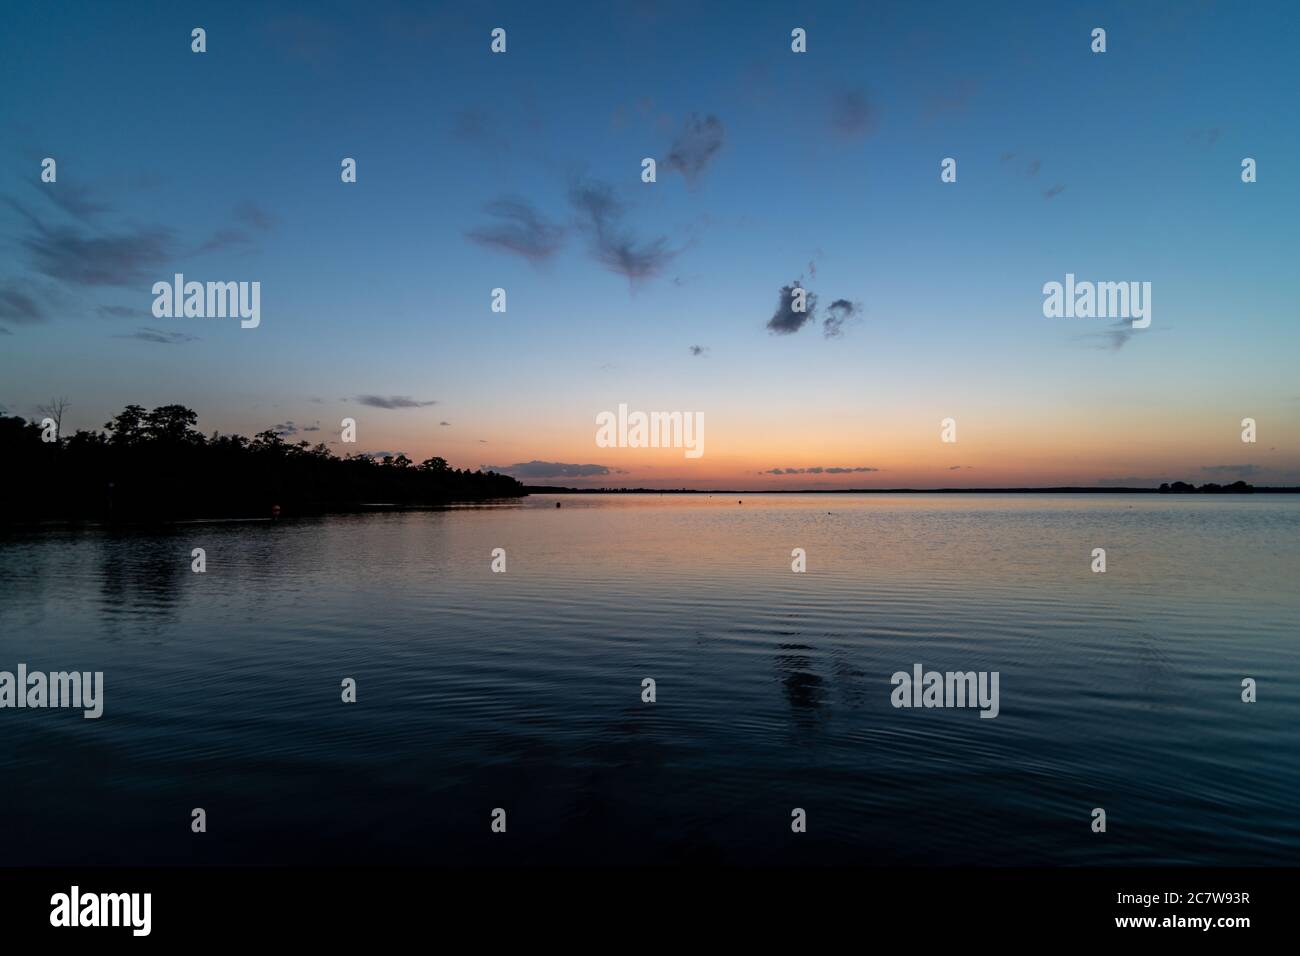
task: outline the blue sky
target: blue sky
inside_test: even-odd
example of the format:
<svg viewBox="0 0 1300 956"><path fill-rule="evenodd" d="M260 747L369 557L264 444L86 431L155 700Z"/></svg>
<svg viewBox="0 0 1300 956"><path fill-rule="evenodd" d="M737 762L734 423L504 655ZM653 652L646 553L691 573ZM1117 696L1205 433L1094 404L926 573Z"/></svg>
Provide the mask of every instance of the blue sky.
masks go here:
<svg viewBox="0 0 1300 956"><path fill-rule="evenodd" d="M443 4L132 4L50 3L14 7L0 42L0 195L0 406L27 417L52 394L68 395L73 427L98 426L126 402L190 404L205 429L251 433L292 420L303 439L330 441L344 415L358 419L361 449L444 455L460 467L537 461L598 464L597 483L793 487L757 472L779 467L866 466L881 469L853 485L1093 482L1124 477L1212 479L1202 469L1238 464L1254 482L1300 483L1300 386L1296 381L1297 50L1300 16L1294 4L893 4ZM645 409L701 410L709 422L710 453L698 462L595 448L593 416L622 402ZM1041 286L1065 276L1153 283L1153 326L1115 346L1103 320L1044 319ZM262 325L150 316L151 286L180 270L188 279L262 282ZM659 252L643 276L611 268L573 191L586 185L620 204L614 244ZM489 205L506 197L523 203L558 236L553 254L525 256L474 238L504 227ZM793 335L768 330L782 288L798 280L817 295L823 312ZM861 306L837 338L823 336L824 309L839 298ZM66 252L102 257L108 279L77 278ZM966 424L958 449L935 447L939 418ZM1260 446L1241 445L1236 422L1248 414L1262 422ZM677 145L701 168L688 178L665 161ZM359 397L410 398L421 407L378 408ZM58 159L58 183L39 182L42 157ZM658 182L639 181L643 156L659 159ZM508 53L491 55L489 31L507 29ZM358 183L340 183L339 161L356 157ZM939 183L942 158L958 159L958 182ZM1240 182L1243 156L1258 160L1259 182ZM508 290L508 313L489 311L492 288ZM190 52L192 27L207 29L208 53ZM789 51L794 26L808 30L808 53ZM1089 51L1094 26L1107 29L1107 53ZM33 251L53 234L64 258Z"/></svg>

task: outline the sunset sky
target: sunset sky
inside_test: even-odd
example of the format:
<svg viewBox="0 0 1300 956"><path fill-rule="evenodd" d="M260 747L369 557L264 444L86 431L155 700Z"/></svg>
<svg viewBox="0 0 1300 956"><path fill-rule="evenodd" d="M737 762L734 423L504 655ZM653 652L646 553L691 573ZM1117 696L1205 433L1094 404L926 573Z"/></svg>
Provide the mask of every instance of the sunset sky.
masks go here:
<svg viewBox="0 0 1300 956"><path fill-rule="evenodd" d="M182 403L197 410L204 432L283 430L288 441L337 442L341 418L356 418L359 444L333 450L441 455L457 467L495 466L539 484L710 488L922 487L1235 481L1300 485L1300 333L1297 294L1300 9L1294 3L1006 4L567 4L562 17L548 4L252 4L139 3L129 25L111 4L31 3L6 11L0 50L0 410L30 418L54 394L72 402L64 428L98 427L125 404ZM1109 319L1044 318L1042 286L1069 273L1082 280L1151 282L1152 326L1134 333ZM243 330L236 319L154 318L151 287L179 272L196 281L260 281L261 327ZM597 448L595 416L625 403L634 410L702 412L706 451ZM818 298L811 320L791 332L780 297L796 280ZM641 158L657 158L658 182L641 183ZM792 28L808 30L808 53L790 52ZM939 182L943 158L957 158L957 183ZM507 53L489 52L492 28L507 30ZM1241 182L1242 157L1258 161L1258 183ZM1241 443L1242 418L1258 421L1258 443ZM340 182L342 158L357 159L358 182ZM1090 52L1090 31L1107 29L1107 53ZM58 160L57 183L39 181L45 156ZM191 53L192 28L207 29L207 53ZM940 421L957 420L957 443L940 442ZM494 287L507 290L508 312L490 311Z"/></svg>

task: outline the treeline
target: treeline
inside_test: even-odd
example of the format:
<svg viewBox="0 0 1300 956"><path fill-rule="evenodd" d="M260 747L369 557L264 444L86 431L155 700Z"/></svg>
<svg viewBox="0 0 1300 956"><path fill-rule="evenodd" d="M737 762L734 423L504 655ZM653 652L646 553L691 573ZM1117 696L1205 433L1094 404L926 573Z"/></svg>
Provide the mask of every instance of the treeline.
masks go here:
<svg viewBox="0 0 1300 956"><path fill-rule="evenodd" d="M1217 483L1207 483L1198 487L1192 484L1180 481L1169 483L1162 483L1158 489L1158 493L1177 493L1181 494L1194 493L1253 493L1256 489L1241 479L1228 485L1221 485Z"/></svg>
<svg viewBox="0 0 1300 956"><path fill-rule="evenodd" d="M132 520L163 520L187 517L270 517L275 509L280 516L356 509L369 504L424 505L522 496L526 492L516 479L496 473L453 469L439 456L416 464L404 455L376 458L359 453L338 457L323 443L287 442L272 429L249 439L241 435L201 434L195 412L181 405L168 405L149 410L130 404L99 431L79 430L67 437L55 437L53 430L15 416L0 416L0 520L11 522L53 518Z"/></svg>

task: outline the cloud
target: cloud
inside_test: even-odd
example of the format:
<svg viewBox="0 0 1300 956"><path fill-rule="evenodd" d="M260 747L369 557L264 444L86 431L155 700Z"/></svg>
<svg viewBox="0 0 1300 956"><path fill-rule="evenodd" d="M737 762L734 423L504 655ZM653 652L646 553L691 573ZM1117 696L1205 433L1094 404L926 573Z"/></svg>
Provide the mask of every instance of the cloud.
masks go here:
<svg viewBox="0 0 1300 956"><path fill-rule="evenodd" d="M862 466L851 467L829 466L818 466L807 468L776 468L761 472L760 474L772 475L835 474L866 473L879 472L878 468Z"/></svg>
<svg viewBox="0 0 1300 956"><path fill-rule="evenodd" d="M234 211L235 218L246 225L264 232L273 229L277 222L276 218L253 201L247 200L238 205Z"/></svg>
<svg viewBox="0 0 1300 956"><path fill-rule="evenodd" d="M843 334L845 323L860 316L862 311L861 303L854 303L846 299L836 299L827 310L827 314L823 321L823 333L826 338L837 338Z"/></svg>
<svg viewBox="0 0 1300 956"><path fill-rule="evenodd" d="M138 307L107 305L102 305L97 307L97 311L101 316L111 318L127 318L140 317L146 314L147 310Z"/></svg>
<svg viewBox="0 0 1300 956"><path fill-rule="evenodd" d="M1041 168L1041 160L1035 159L1028 164L1026 171L1028 176L1032 177L1037 175Z"/></svg>
<svg viewBox="0 0 1300 956"><path fill-rule="evenodd" d="M1085 334L1080 338L1094 343L1092 347L1100 350L1118 352L1141 330L1134 329L1129 319L1120 319L1099 332Z"/></svg>
<svg viewBox="0 0 1300 956"><path fill-rule="evenodd" d="M383 396L366 394L357 396L354 401L366 406L387 409L416 408L429 406L437 404L436 400L419 401L406 396Z"/></svg>
<svg viewBox="0 0 1300 956"><path fill-rule="evenodd" d="M0 335L13 335L13 332L7 328L0 326Z"/></svg>
<svg viewBox="0 0 1300 956"><path fill-rule="evenodd" d="M1208 474L1221 475L1227 475L1239 477L1252 477L1260 475L1265 469L1253 464L1222 464L1224 465L1204 466L1200 469Z"/></svg>
<svg viewBox="0 0 1300 956"><path fill-rule="evenodd" d="M576 184L571 188L569 198L583 228L590 235L592 256L609 270L633 280L655 277L678 253L668 248L668 238L662 237L640 243L622 224L625 210L608 185L597 181Z"/></svg>
<svg viewBox="0 0 1300 956"><path fill-rule="evenodd" d="M488 214L497 218L498 222L466 232L466 238L486 247L518 255L536 263L549 259L563 244L565 229L547 221L524 199L505 197L487 204L484 208Z"/></svg>
<svg viewBox="0 0 1300 956"><path fill-rule="evenodd" d="M252 246L254 240L245 230L233 227L224 227L217 230L194 250L194 255L199 255L231 248Z"/></svg>
<svg viewBox="0 0 1300 956"><path fill-rule="evenodd" d="M694 185L712 159L722 148L725 134L721 121L712 114L702 120L693 113L687 120L683 129L676 137L664 162L668 169L681 173L689 185Z"/></svg>
<svg viewBox="0 0 1300 956"><path fill-rule="evenodd" d="M483 111L475 109L464 109L453 114L453 133L460 140L483 148L489 151L510 151L510 142L499 130L496 124Z"/></svg>
<svg viewBox="0 0 1300 956"><path fill-rule="evenodd" d="M304 426L300 431L307 432L317 432L321 430L320 425L318 421L312 425L308 426Z"/></svg>
<svg viewBox="0 0 1300 956"><path fill-rule="evenodd" d="M797 280L790 285L784 286L780 291L777 309L767 323L767 327L773 334L788 335L797 332L808 322L812 320L816 305L816 294L805 290L804 311L795 311L795 290L803 288Z"/></svg>
<svg viewBox="0 0 1300 956"><path fill-rule="evenodd" d="M529 462L518 463L511 465L481 465L483 471L493 471L519 478L582 478L607 475L612 473L608 466L596 464L575 464L534 460Z"/></svg>
<svg viewBox="0 0 1300 956"><path fill-rule="evenodd" d="M17 281L11 280L0 285L0 322L10 322L16 324L32 324L45 321L48 317L45 306Z"/></svg>
<svg viewBox="0 0 1300 956"><path fill-rule="evenodd" d="M278 435L285 437L296 435L299 429L291 420L284 423L275 425L272 430Z"/></svg>
<svg viewBox="0 0 1300 956"><path fill-rule="evenodd" d="M831 126L834 131L847 138L863 138L875 132L878 125L877 112L868 99L864 89L854 89L836 93L831 99Z"/></svg>
<svg viewBox="0 0 1300 956"><path fill-rule="evenodd" d="M1058 183L1043 192L1044 199L1049 200L1063 192L1066 187L1064 184Z"/></svg>
<svg viewBox="0 0 1300 956"><path fill-rule="evenodd" d="M58 281L77 286L133 286L146 284L162 272L175 256L173 233L163 227L147 227L119 233L93 236L71 228L47 229L38 225L37 230L22 240L37 271Z"/></svg>
<svg viewBox="0 0 1300 956"><path fill-rule="evenodd" d="M120 334L112 337L134 339L165 344L182 344L199 340L199 337L186 333L160 330L146 327L142 327L135 332L128 334Z"/></svg>
<svg viewBox="0 0 1300 956"><path fill-rule="evenodd" d="M83 184L63 183L35 185L43 194L48 199L69 215L88 223L110 210L109 204L92 199L92 190Z"/></svg>
<svg viewBox="0 0 1300 956"><path fill-rule="evenodd" d="M697 345L689 346L690 353L694 356L704 356L708 351L710 347Z"/></svg>
<svg viewBox="0 0 1300 956"><path fill-rule="evenodd" d="M450 423L446 421L440 421L439 424L440 426L449 427Z"/></svg>
<svg viewBox="0 0 1300 956"><path fill-rule="evenodd" d="M197 255L229 248L250 247L257 241L249 230L264 233L271 230L276 222L274 217L254 202L247 200L234 207L233 218L240 225L222 227L217 230L194 251Z"/></svg>

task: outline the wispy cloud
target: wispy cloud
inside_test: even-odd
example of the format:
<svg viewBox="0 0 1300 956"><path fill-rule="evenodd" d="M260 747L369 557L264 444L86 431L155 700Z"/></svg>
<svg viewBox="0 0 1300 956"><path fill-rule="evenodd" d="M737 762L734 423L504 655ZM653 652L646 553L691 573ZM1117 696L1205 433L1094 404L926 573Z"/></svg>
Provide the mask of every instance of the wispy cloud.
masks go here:
<svg viewBox="0 0 1300 956"><path fill-rule="evenodd" d="M716 116L710 115L703 119L692 113L674 140L664 163L667 168L680 173L690 185L694 185L712 160L722 148L725 136L723 124Z"/></svg>
<svg viewBox="0 0 1300 956"><path fill-rule="evenodd" d="M1265 469L1253 464L1220 464L1222 465L1204 466L1200 470L1208 474L1233 476L1241 478L1259 476Z"/></svg>
<svg viewBox="0 0 1300 956"><path fill-rule="evenodd" d="M677 253L670 248L666 236L646 241L638 241L622 223L626 210L607 184L597 181L577 183L570 190L569 199L590 239L592 256L608 269L632 280L646 279L658 275Z"/></svg>
<svg viewBox="0 0 1300 956"><path fill-rule="evenodd" d="M360 404L371 407L386 409L397 409L427 407L437 404L436 400L421 401L405 396L384 396L369 394L355 396L355 401Z"/></svg>
<svg viewBox="0 0 1300 956"><path fill-rule="evenodd" d="M830 111L830 122L832 130L844 138L855 139L864 138L874 133L878 126L878 111L869 100L865 90L860 88L846 90L835 93L831 98Z"/></svg>
<svg viewBox="0 0 1300 956"><path fill-rule="evenodd" d="M519 478L584 478L611 474L612 470L607 466L596 464L575 464L534 460L529 462L516 463L511 465L481 465L482 470L493 471Z"/></svg>
<svg viewBox="0 0 1300 956"><path fill-rule="evenodd" d="M826 338L837 338L843 334L845 323L858 318L861 314L862 308L861 304L852 302L846 299L837 299L827 308L827 314L823 321L823 333Z"/></svg>
<svg viewBox="0 0 1300 956"><path fill-rule="evenodd" d="M506 152L510 150L509 140L503 135L494 119L480 109L461 109L452 116L452 130L454 135L463 142L480 147L489 152Z"/></svg>
<svg viewBox="0 0 1300 956"><path fill-rule="evenodd" d="M878 468L862 466L849 467L833 466L816 466L805 468L775 468L760 472L760 474L782 476L780 475L829 474L841 474L878 472Z"/></svg>
<svg viewBox="0 0 1300 956"><path fill-rule="evenodd" d="M199 340L199 337L186 333L161 330L146 327L142 327L133 333L116 335L113 337L120 338L135 339L163 344L182 344Z"/></svg>
<svg viewBox="0 0 1300 956"><path fill-rule="evenodd" d="M484 210L498 222L465 232L467 238L483 246L521 256L535 263L547 260L562 246L565 234L564 228L548 221L525 200L513 197L505 197L487 204Z"/></svg>
<svg viewBox="0 0 1300 956"><path fill-rule="evenodd" d="M49 317L45 307L38 297L39 293L33 288L16 280L10 280L0 284L0 322L9 322L15 324L31 324L43 322Z"/></svg>
<svg viewBox="0 0 1300 956"><path fill-rule="evenodd" d="M706 355L710 347L698 345L691 345L689 348L690 353L694 356L702 356Z"/></svg>

